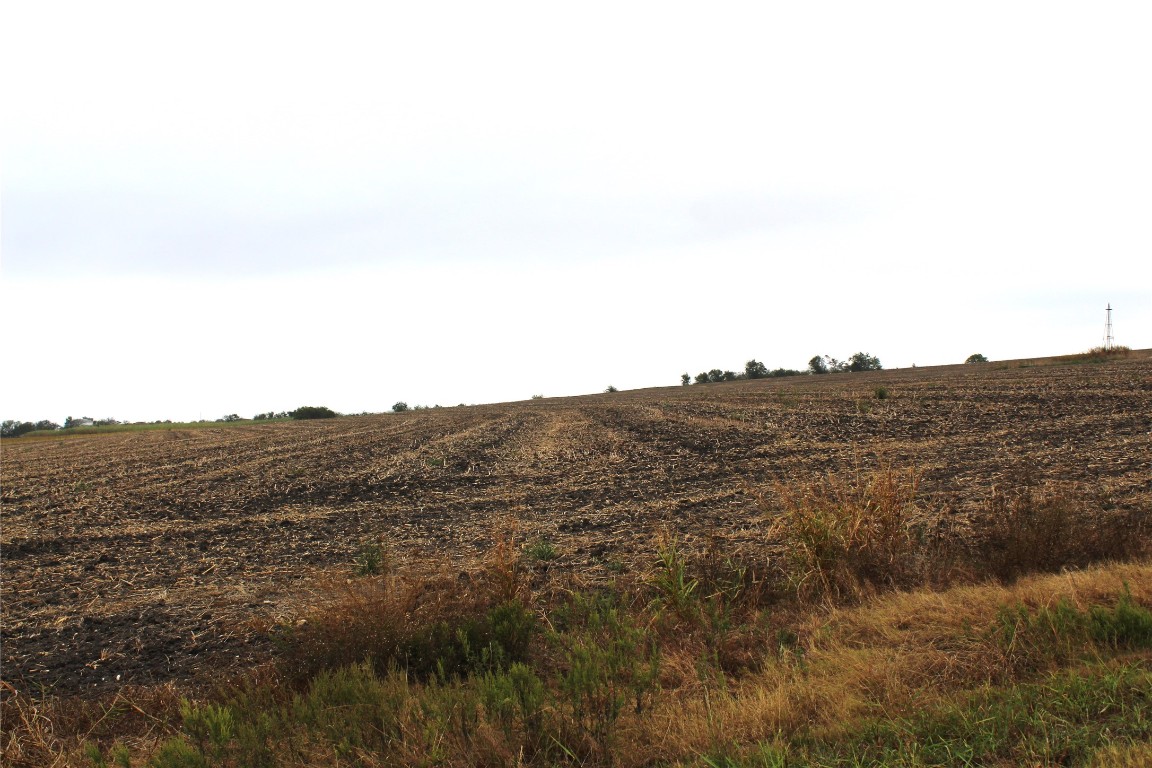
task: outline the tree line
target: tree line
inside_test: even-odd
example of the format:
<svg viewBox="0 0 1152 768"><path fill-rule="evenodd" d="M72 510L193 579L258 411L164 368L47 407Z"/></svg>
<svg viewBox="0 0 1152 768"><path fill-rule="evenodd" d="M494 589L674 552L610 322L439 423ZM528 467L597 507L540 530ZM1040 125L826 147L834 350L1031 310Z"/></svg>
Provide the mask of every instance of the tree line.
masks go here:
<svg viewBox="0 0 1152 768"><path fill-rule="evenodd" d="M841 361L826 355L812 357L806 370L779 368L770 370L765 364L754 359L748 361L742 372L729 370L713 369L699 373L694 377L687 373L681 375L681 385L701 384L754 379L876 370L881 370L882 366L878 358L863 352L858 352L845 361Z"/></svg>
<svg viewBox="0 0 1152 768"><path fill-rule="evenodd" d="M822 356L818 355L810 359L807 372L814 375L833 373L854 372L882 370L881 361L876 357L863 352L857 352L845 361L841 361L826 355Z"/></svg>

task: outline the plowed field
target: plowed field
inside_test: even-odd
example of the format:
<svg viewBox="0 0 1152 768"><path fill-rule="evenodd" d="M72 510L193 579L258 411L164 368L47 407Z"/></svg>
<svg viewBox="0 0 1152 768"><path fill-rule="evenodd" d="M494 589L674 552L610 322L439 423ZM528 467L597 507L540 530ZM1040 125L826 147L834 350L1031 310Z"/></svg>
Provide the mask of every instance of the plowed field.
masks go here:
<svg viewBox="0 0 1152 768"><path fill-rule="evenodd" d="M592 577L649 555L655 533L670 526L689 539L705 534L738 541L763 534L763 514L743 489L871 464L881 455L899 466L919 466L938 513L961 516L980 505L1003 474L1026 468L1043 478L1080 482L1124 507L1152 510L1152 355L1144 351L1108 364L1034 366L976 365L713 384L322 421L4 441L3 447L3 678L20 689L54 686L59 692L99 691L124 683L184 679L255 659L270 647L261 625L295 616L316 577L350 576L353 556L364 541L381 540L396 552L465 569L491 542L494 520L515 518L524 539L545 538L560 552L553 566Z"/></svg>

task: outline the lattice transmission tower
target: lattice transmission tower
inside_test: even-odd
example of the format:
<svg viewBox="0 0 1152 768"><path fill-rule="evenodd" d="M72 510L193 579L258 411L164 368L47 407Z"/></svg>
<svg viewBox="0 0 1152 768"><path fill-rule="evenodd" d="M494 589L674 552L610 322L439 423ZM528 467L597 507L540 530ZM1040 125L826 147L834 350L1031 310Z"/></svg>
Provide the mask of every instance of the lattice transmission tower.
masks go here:
<svg viewBox="0 0 1152 768"><path fill-rule="evenodd" d="M1106 324L1104 340L1104 350L1112 350L1114 346L1114 339L1111 313L1113 312L1109 302L1106 309Z"/></svg>

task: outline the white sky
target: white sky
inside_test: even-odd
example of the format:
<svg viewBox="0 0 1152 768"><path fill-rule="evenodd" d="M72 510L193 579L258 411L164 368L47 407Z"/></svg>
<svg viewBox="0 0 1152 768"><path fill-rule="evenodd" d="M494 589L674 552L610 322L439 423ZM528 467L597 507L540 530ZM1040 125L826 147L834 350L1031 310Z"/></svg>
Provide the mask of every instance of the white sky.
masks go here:
<svg viewBox="0 0 1152 768"><path fill-rule="evenodd" d="M82 415L133 420L213 418L315 404L347 412L388 410L394 402L449 405L677 384L681 373L741 368L752 357L774 367L804 368L813 354L874 353L887 368L959 362L975 351L994 359L1073 353L1100 344L1110 301L1117 343L1152 348L1152 8L1145 3L465 3L57 2L5 2L0 19L3 350L0 416L28 420Z"/></svg>

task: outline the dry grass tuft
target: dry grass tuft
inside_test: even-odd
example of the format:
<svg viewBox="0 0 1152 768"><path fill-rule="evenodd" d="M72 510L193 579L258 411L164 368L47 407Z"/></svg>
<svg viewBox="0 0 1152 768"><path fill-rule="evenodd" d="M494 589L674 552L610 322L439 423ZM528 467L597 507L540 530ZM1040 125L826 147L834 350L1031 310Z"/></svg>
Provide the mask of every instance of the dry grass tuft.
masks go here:
<svg viewBox="0 0 1152 768"><path fill-rule="evenodd" d="M1149 542L1146 513L1141 511L1107 510L1106 505L1074 485L1066 483L1041 483L1026 475L1007 485L995 488L974 528L978 562L985 573L1003 580L1010 580L1025 574L1040 572L1055 572L1068 567L1079 567L1108 560L1130 560L1149 554Z"/></svg>
<svg viewBox="0 0 1152 768"><path fill-rule="evenodd" d="M495 638L503 643L502 652L521 653L526 628L517 623L530 620L524 608L531 601L530 572L524 565L514 523L501 521L494 527L493 544L474 572L454 572L445 567L392 568L380 576L332 582L325 591L327 599L292 627L280 629L281 659L290 675L304 681L321 671L370 661L381 675L398 665L417 679L464 672ZM492 632L508 631L512 635L492 638ZM502 613L501 606L513 606Z"/></svg>
<svg viewBox="0 0 1152 768"><path fill-rule="evenodd" d="M114 741L129 746L135 753L146 752L160 740L173 732L171 726L179 707L180 695L174 685L144 686L127 686L116 693L93 699L75 697L33 696L1 681L0 721L3 725L0 752L3 758L0 764L14 768L43 768L47 766L89 765L83 749L85 742L110 746Z"/></svg>
<svg viewBox="0 0 1152 768"><path fill-rule="evenodd" d="M923 583L934 560L939 562L942 553L935 547L924 524L925 515L918 499L921 474L918 470L899 470L886 463L874 472L857 471L848 475L833 475L808 483L776 483L771 490L771 503L760 493L759 502L774 519L771 535L784 545L788 558L788 576L796 593L803 601L855 602L878 591Z"/></svg>

